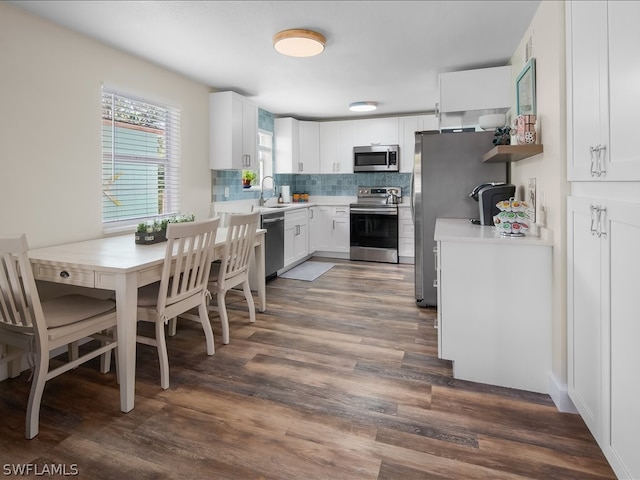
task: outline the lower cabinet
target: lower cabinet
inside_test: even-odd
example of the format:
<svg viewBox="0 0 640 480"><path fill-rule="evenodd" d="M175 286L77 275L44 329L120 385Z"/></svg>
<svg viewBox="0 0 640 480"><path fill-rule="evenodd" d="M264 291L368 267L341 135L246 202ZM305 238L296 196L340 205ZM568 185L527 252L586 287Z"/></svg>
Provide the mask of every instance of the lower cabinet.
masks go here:
<svg viewBox="0 0 640 480"><path fill-rule="evenodd" d="M552 339L551 334L552 245L544 240L533 238L503 238L486 235L486 227L472 225L468 220L438 219L436 224L437 262L438 273L439 357L453 361L454 378L548 394Z"/></svg>
<svg viewBox="0 0 640 480"><path fill-rule="evenodd" d="M291 265L308 256L309 252L309 232L308 211L307 207L285 212L285 228L284 251L284 267Z"/></svg>
<svg viewBox="0 0 640 480"><path fill-rule="evenodd" d="M637 434L640 430L640 317L640 299L637 276L640 271L640 256L637 249L640 244L640 204L612 201L600 198L568 197L567 253L568 355L568 393L619 478L640 478L640 442Z"/></svg>
<svg viewBox="0 0 640 480"><path fill-rule="evenodd" d="M310 208L310 215L312 215L310 235L315 248L311 252L316 252L320 256L327 256L332 253L349 254L350 229L349 206L316 206Z"/></svg>
<svg viewBox="0 0 640 480"><path fill-rule="evenodd" d="M414 263L415 251L414 224L410 206L401 206L398 210L398 253L400 263Z"/></svg>

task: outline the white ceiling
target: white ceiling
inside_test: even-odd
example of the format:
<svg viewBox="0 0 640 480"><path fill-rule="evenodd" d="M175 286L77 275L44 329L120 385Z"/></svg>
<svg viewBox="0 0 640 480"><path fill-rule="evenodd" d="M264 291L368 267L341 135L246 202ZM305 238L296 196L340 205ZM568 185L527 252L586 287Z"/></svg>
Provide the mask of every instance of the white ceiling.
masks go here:
<svg viewBox="0 0 640 480"><path fill-rule="evenodd" d="M438 99L438 73L505 65L513 54L531 21L540 1L461 1L93 1L9 1L20 8L97 39L107 44L178 72L218 90L232 90L252 98L261 107L278 116L288 115L309 119L357 117L346 109L352 101L376 101L379 105L376 116L432 111ZM304 28L318 31L327 38L326 49L321 55L309 58L291 58L280 55L273 48L271 40L275 33L288 28Z"/></svg>

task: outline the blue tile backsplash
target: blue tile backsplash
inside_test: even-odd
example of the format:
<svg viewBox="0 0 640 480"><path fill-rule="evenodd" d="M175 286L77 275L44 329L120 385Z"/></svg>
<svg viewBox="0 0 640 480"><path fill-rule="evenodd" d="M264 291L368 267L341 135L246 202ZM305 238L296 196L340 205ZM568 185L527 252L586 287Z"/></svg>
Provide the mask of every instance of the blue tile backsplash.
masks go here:
<svg viewBox="0 0 640 480"><path fill-rule="evenodd" d="M400 186L405 194L409 192L411 173L355 173L353 174L275 174L276 185L290 185L291 193L298 192L305 192L311 195L320 196L356 196L356 190L358 186ZM215 202L254 199L259 198L259 193L243 189L241 183L241 170L212 170L212 201ZM229 187L229 196L225 198L224 193L225 187Z"/></svg>

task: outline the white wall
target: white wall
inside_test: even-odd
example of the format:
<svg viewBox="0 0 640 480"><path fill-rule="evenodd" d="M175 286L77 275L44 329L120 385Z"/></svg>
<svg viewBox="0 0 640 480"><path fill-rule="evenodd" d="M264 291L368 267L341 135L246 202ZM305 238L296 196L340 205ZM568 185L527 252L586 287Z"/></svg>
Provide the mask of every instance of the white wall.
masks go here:
<svg viewBox="0 0 640 480"><path fill-rule="evenodd" d="M547 212L546 225L553 243L552 361L553 376L566 387L567 378L566 315L566 197L569 191L569 185L566 180L566 122L564 1L543 1L511 60L514 81L525 63L525 48L528 41L532 40L532 55L536 61L536 79L537 113L541 128L540 139L545 148L543 154L512 164L511 168L512 182L517 185L520 192L526 187L529 178L536 178L539 202L543 196ZM515 106L515 87L513 102Z"/></svg>
<svg viewBox="0 0 640 480"><path fill-rule="evenodd" d="M102 236L101 208L101 84L144 98L158 101L181 108L182 138L182 211L194 213L197 218L208 218L211 199L211 185L208 158L208 87L50 23L7 4L0 3L0 150L0 223L2 232L26 233L31 248Z"/></svg>

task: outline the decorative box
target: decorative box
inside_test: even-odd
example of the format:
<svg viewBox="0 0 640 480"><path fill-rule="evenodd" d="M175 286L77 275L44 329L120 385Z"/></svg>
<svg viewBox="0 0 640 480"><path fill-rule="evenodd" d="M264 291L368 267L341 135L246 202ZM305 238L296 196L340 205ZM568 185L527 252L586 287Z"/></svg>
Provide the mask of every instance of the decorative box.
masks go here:
<svg viewBox="0 0 640 480"><path fill-rule="evenodd" d="M516 131L517 143L521 145L528 144L536 144L536 134L535 130L536 116L534 115L519 115L516 119Z"/></svg>

